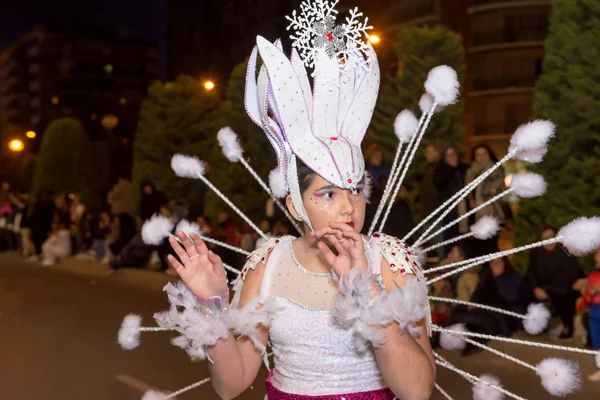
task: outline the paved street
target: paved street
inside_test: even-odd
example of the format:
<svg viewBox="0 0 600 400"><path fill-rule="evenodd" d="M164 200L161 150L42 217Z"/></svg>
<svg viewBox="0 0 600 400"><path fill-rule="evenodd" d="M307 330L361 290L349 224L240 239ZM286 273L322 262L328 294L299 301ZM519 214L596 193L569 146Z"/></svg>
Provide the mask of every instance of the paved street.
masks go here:
<svg viewBox="0 0 600 400"><path fill-rule="evenodd" d="M104 275L105 266L83 261L68 260L59 266L50 268L27 262L11 254L0 254L0 391L0 400L54 399L67 400L122 400L139 399L146 388L155 386L161 389L173 391L208 376L205 363L192 363L184 353L168 343L169 334L157 333L143 334L141 347L127 353L116 344L116 334L124 315L130 312L140 313L147 325L152 322L152 313L167 308L167 300L160 290L168 280L166 275L151 271L126 270L110 276ZM440 352L456 365L467 369L476 375L487 371L498 375L505 387L528 399L545 399L550 397L542 388L534 372L494 356L480 353L462 359L454 353ZM438 381L454 399L472 399L468 384L454 373L440 369ZM498 345L499 350L518 355L534 365L548 353L544 350ZM567 399L600 399L600 383L594 385L585 381L583 390ZM241 399L264 399L263 381L267 370L263 370L253 387ZM218 399L208 384L177 399ZM574 356L563 352L565 357L579 360L584 377L593 370L592 356ZM443 399L438 393L432 399Z"/></svg>

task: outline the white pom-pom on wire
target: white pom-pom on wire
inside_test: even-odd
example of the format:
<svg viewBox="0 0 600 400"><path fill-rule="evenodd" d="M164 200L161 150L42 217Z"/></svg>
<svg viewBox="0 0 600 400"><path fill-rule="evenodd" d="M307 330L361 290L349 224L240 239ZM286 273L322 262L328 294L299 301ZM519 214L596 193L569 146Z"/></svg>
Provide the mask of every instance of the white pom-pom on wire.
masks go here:
<svg viewBox="0 0 600 400"><path fill-rule="evenodd" d="M145 392L142 398L142 400L166 400L168 399L167 394L160 392L152 390L150 390ZM170 398L173 399L175 398Z"/></svg>
<svg viewBox="0 0 600 400"><path fill-rule="evenodd" d="M498 220L491 216L483 216L474 224L470 226L470 230L474 237L479 240L485 240L489 239L493 237L498 233L500 229L500 225Z"/></svg>
<svg viewBox="0 0 600 400"><path fill-rule="evenodd" d="M441 65L433 68L429 73L424 86L427 92L432 95L437 104L444 106L456 103L459 93L459 87L460 87L456 71L450 67L445 65Z"/></svg>
<svg viewBox="0 0 600 400"><path fill-rule="evenodd" d="M547 188L547 184L543 176L535 173L521 173L519 174L515 174L512 178L510 187L514 193L523 198L533 198L545 194Z"/></svg>
<svg viewBox="0 0 600 400"><path fill-rule="evenodd" d="M174 225L171 219L168 218L159 214L155 214L149 219L145 221L142 227L141 234L142 239L144 243L152 245L158 245L167 237L168 237L173 229Z"/></svg>
<svg viewBox="0 0 600 400"><path fill-rule="evenodd" d="M204 175L205 171L204 164L201 160L196 157L190 156L186 156L181 154L177 154L172 157L171 163L171 167L177 176L189 178L198 179L198 175Z"/></svg>
<svg viewBox="0 0 600 400"><path fill-rule="evenodd" d="M418 125L418 120L414 114L414 113L408 110L402 110L397 116L394 123L394 128L395 134L402 143L408 143L416 132Z"/></svg>
<svg viewBox="0 0 600 400"><path fill-rule="evenodd" d="M130 350L134 349L139 346L140 342L141 324L142 319L141 316L134 314L129 314L124 318L120 328L118 332L118 342L122 348L126 350Z"/></svg>
<svg viewBox="0 0 600 400"><path fill-rule="evenodd" d="M489 386L482 382L477 382L472 388L474 400L500 400L504 399L504 394L500 391L493 387ZM483 381L498 387L502 388L499 378L493 375L489 374L482 374L479 378Z"/></svg>
<svg viewBox="0 0 600 400"><path fill-rule="evenodd" d="M432 95L428 93L424 93L421 97L419 101L419 107L423 114L428 113L433 104L434 99ZM446 108L445 107L438 104L433 112L437 113L442 111Z"/></svg>
<svg viewBox="0 0 600 400"><path fill-rule="evenodd" d="M551 394L555 396L565 396L570 394L577 390L581 386L580 373L578 364L573 361L559 358L547 358L540 362L536 367L536 374L541 377L543 387Z"/></svg>
<svg viewBox="0 0 600 400"><path fill-rule="evenodd" d="M535 120L533 121L519 126L512 136L510 141L510 145L508 151L510 152L516 148L519 152L537 150L545 148L547 146L549 139L553 137L555 133L555 124L548 120Z"/></svg>
<svg viewBox="0 0 600 400"><path fill-rule="evenodd" d="M600 247L600 217L591 217L593 218L579 217L560 229L557 235L563 238L559 241L572 253L578 255L583 255L591 253Z"/></svg>
<svg viewBox="0 0 600 400"><path fill-rule="evenodd" d="M223 154L227 157L229 161L233 162L237 162L241 159L243 151L239 142L237 134L229 127L224 127L219 130L217 135L218 141L223 151Z"/></svg>
<svg viewBox="0 0 600 400"><path fill-rule="evenodd" d="M446 333L441 333L440 338L440 343L441 347L447 350L463 350L466 346L466 341L462 338L457 335ZM452 325L447 329L457 331L467 332L466 326L461 323Z"/></svg>
<svg viewBox="0 0 600 400"><path fill-rule="evenodd" d="M287 190L285 177L279 168L274 168L269 174L269 186L273 195L277 198L283 198L287 195L288 191Z"/></svg>
<svg viewBox="0 0 600 400"><path fill-rule="evenodd" d="M518 151L514 158L527 162L532 163L539 163L542 161L548 150L546 146L538 149L532 150L522 151Z"/></svg>
<svg viewBox="0 0 600 400"><path fill-rule="evenodd" d="M191 233L194 233L198 235L198 236L202 236L201 233L200 227L197 223L191 222L185 219L182 219L177 225L175 229L175 232L183 232L189 237Z"/></svg>
<svg viewBox="0 0 600 400"><path fill-rule="evenodd" d="M539 303L533 303L528 306L526 315L523 321L523 325L525 329L528 333L532 335L536 335L544 331L545 327L546 328L551 317L551 313L543 304Z"/></svg>

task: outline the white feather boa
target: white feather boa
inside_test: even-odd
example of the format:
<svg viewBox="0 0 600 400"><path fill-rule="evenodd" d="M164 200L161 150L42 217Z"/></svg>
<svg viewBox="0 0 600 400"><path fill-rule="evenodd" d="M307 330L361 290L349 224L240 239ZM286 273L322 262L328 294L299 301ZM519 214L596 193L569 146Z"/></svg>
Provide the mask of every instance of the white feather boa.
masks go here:
<svg viewBox="0 0 600 400"><path fill-rule="evenodd" d="M377 284L374 276L371 271L359 267L351 269L347 277L338 278L334 273L334 278L338 282L339 292L335 299L332 314L337 323L345 327L354 329L356 336L355 345L358 350L364 350L367 342L371 342L375 347L385 344L385 339L382 334L377 331L377 327L387 326L394 321L398 323L401 329L405 330L414 337L421 333L421 328L415 324L425 317L428 309L427 290L424 282L410 275L406 275L406 283L404 287L396 286L396 290L389 292L385 290L377 297L371 299L370 287Z"/></svg>
<svg viewBox="0 0 600 400"><path fill-rule="evenodd" d="M207 316L196 307L197 301L192 293L182 281L174 285L170 283L166 285L164 289L167 293L172 307L167 311L155 314L154 318L160 327L178 331L181 335L171 340L172 344L185 350L189 355L203 360L208 358L207 348L215 345L219 339L225 339L232 333L239 336L247 336L259 351L265 352L265 348L258 338L256 330L257 325L269 326L274 312L274 302L269 299L265 300L256 298L240 309L234 306L229 307L224 313L218 316ZM259 302L261 307L257 309Z"/></svg>

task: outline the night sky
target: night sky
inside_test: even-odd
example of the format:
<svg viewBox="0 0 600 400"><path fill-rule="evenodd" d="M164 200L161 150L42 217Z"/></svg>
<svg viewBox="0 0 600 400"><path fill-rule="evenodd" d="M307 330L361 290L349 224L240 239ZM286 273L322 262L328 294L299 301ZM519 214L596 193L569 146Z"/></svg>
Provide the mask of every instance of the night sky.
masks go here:
<svg viewBox="0 0 600 400"><path fill-rule="evenodd" d="M165 0L0 0L0 50L28 31L41 23L48 21L58 21L64 18L74 18L78 20L87 21L107 27L127 30L149 40L159 43L163 39L163 34L166 17L165 12Z"/></svg>

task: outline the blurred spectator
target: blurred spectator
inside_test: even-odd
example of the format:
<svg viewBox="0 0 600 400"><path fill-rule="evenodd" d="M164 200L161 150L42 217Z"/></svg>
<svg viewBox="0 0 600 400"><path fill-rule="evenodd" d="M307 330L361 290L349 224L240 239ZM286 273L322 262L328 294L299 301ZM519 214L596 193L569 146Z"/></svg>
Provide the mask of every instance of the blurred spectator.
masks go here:
<svg viewBox="0 0 600 400"><path fill-rule="evenodd" d="M263 233L264 232L267 237L267 239L261 237L257 238L255 245L255 248L258 248L262 246L269 239L273 237L273 233L271 228L271 224L269 220L268 219L264 219L260 222L259 227Z"/></svg>
<svg viewBox="0 0 600 400"><path fill-rule="evenodd" d="M584 276L576 258L568 254L555 243L531 250L526 278L528 283L533 290L533 294L538 301L550 301L563 322L563 330L560 336L561 340L573 337L574 327L575 304L579 295L573 288L576 281ZM551 226L544 226L540 234L540 241L556 237L557 229Z"/></svg>
<svg viewBox="0 0 600 400"><path fill-rule="evenodd" d="M447 255L439 264L441 266L452 264L458 262L464 261L466 255L465 248L459 243L455 243L450 250ZM451 282L453 287L457 287L457 282L459 277L463 274L457 273L449 276L450 283ZM468 294L470 295L472 292Z"/></svg>
<svg viewBox="0 0 600 400"><path fill-rule="evenodd" d="M377 145L371 149L371 153L366 161L365 170L371 174L372 183L374 188L381 188L383 184L383 178L389 176L391 168L384 162L383 157L383 152Z"/></svg>
<svg viewBox="0 0 600 400"><path fill-rule="evenodd" d="M136 224L134 218L130 214L124 213L120 213L113 217L113 222L115 229L117 233L115 240L109 244L110 253L114 256L118 256L128 243L133 239L136 234Z"/></svg>
<svg viewBox="0 0 600 400"><path fill-rule="evenodd" d="M401 186L395 199L391 199L388 201L393 201L388 218L385 224L384 229L385 233L398 238L402 238L414 228L415 224L407 201L408 193L405 187ZM379 230L379 224L383 220L383 216L376 229ZM392 196L393 192L389 195Z"/></svg>
<svg viewBox="0 0 600 400"><path fill-rule="evenodd" d="M213 238L216 236L216 232L212 226L212 222L209 216L200 216L196 218L196 222L197 222L200 228L200 230L203 236L205 236Z"/></svg>
<svg viewBox="0 0 600 400"><path fill-rule="evenodd" d="M107 202L110 207L110 211L112 215L124 213L132 215L133 213L133 186L130 181L122 177L120 177L118 181L107 195Z"/></svg>
<svg viewBox="0 0 600 400"><path fill-rule="evenodd" d="M419 208L421 220L425 218L440 206L440 197L435 178L436 174L437 165L440 159L440 150L436 144L430 143L425 148L425 156L426 164L419 189ZM437 235L428 242L432 245L442 242L443 235ZM441 247L436 248L438 249L433 250L440 261L444 256L444 249Z"/></svg>
<svg viewBox="0 0 600 400"><path fill-rule="evenodd" d="M35 255L40 255L42 252L42 245L47 238L52 229L54 218L54 202L49 191L43 191L35 202L28 217L28 226L31 230L31 236L35 249Z"/></svg>
<svg viewBox="0 0 600 400"><path fill-rule="evenodd" d="M583 295L578 307L578 311L588 310L589 324L589 339L591 339L591 348L594 350L600 350L600 250L596 250L594 256L595 268L588 276L583 289ZM589 381L600 381L600 369L588 376Z"/></svg>
<svg viewBox="0 0 600 400"><path fill-rule="evenodd" d="M148 180L141 183L142 195L140 205L140 217L142 222L148 220L153 214L159 213L161 206L167 204L167 199L163 192L157 190L153 182Z"/></svg>
<svg viewBox="0 0 600 400"><path fill-rule="evenodd" d="M60 258L64 258L71 255L72 245L71 237L69 229L70 223L70 219L62 217L61 219L60 216L55 224L55 230L51 235L42 245L42 264L46 266L53 266Z"/></svg>
<svg viewBox="0 0 600 400"><path fill-rule="evenodd" d="M91 234L93 241L90 249L92 253L96 260L100 260L105 257L108 246L108 239L111 232L111 218L110 214L106 211L101 213L97 224L92 231Z"/></svg>
<svg viewBox="0 0 600 400"><path fill-rule="evenodd" d="M502 167L498 168L480 184L476 188L468 197L468 206L469 210L475 209L501 192L505 189L504 175L504 171ZM472 163L466 174L465 183L469 184L492 167L498 160L492 150L486 145L480 144L475 147L472 152ZM496 217L502 222L505 218L503 201L499 200L490 205L484 207L475 213L475 218L470 223L476 222L483 216L490 215ZM498 250L498 234L492 238L481 241L477 241L477 252L474 256L490 253L494 252Z"/></svg>
<svg viewBox="0 0 600 400"><path fill-rule="evenodd" d="M436 166L434 179L438 192L438 197L439 205L443 203L464 187L465 175L468 168L467 165L460 162L457 150L453 147L449 147L443 150L443 157ZM466 204L461 202L458 206L452 209L444 218L441 225L444 226L458 219L459 215L466 213ZM451 239L458 236L462 225L458 223L445 230L442 234L444 241ZM452 245L445 245L444 254L451 250ZM464 220L466 227L462 227L462 231L467 232L468 228L468 222Z"/></svg>
<svg viewBox="0 0 600 400"><path fill-rule="evenodd" d="M524 299L522 291L522 280L521 276L513 267L510 261L507 257L503 257L492 260L489 264L492 274L494 277L499 296L504 304L504 308L517 313L525 314L527 302Z"/></svg>

